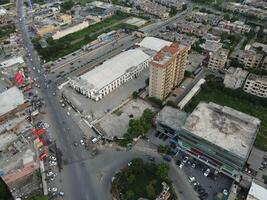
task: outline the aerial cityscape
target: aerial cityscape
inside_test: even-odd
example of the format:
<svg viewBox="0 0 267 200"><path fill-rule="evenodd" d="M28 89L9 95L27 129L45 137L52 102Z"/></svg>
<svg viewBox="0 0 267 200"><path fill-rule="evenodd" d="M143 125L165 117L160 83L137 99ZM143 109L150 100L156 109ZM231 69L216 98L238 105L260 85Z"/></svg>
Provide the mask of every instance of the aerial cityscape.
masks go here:
<svg viewBox="0 0 267 200"><path fill-rule="evenodd" d="M0 200L267 200L267 0L0 0Z"/></svg>

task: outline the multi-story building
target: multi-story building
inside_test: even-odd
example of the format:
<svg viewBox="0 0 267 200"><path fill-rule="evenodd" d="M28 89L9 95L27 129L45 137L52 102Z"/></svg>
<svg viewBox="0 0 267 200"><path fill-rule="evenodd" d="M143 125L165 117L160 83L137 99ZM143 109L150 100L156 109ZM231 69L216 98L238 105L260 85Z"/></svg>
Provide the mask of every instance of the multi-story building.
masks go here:
<svg viewBox="0 0 267 200"><path fill-rule="evenodd" d="M149 65L149 61L151 57L139 49L130 49L132 50L125 51L106 61L92 70L78 77L72 79L71 78L69 82L72 88L73 88L80 93L96 101L98 101L121 85L137 76L141 73L143 69L147 68Z"/></svg>
<svg viewBox="0 0 267 200"><path fill-rule="evenodd" d="M230 68L226 70L225 76L224 79L224 83L225 87L233 89L241 88L242 87L245 80L248 74L248 71L244 70L241 68L230 67Z"/></svg>
<svg viewBox="0 0 267 200"><path fill-rule="evenodd" d="M244 22L238 21L233 22L227 21L221 21L218 25L219 27L224 28L236 33L246 33L250 32L251 28L249 25L244 24Z"/></svg>
<svg viewBox="0 0 267 200"><path fill-rule="evenodd" d="M232 53L231 57L238 60L239 62L244 64L245 67L254 68L258 68L260 64L263 57L263 55L261 54L257 54L255 51L251 50L237 50Z"/></svg>
<svg viewBox="0 0 267 200"><path fill-rule="evenodd" d="M243 90L246 92L260 97L267 98L267 76L262 76L254 74L249 74L244 85Z"/></svg>
<svg viewBox="0 0 267 200"><path fill-rule="evenodd" d="M164 130L160 132L166 133L175 132L171 135L177 135L171 139L171 143L178 146L177 148L222 173L234 178L238 178L240 172L246 163L260 126L260 121L259 119L231 108L213 103L207 103L201 102L186 119L184 125L180 126L184 119L177 118L176 121L183 120L179 123L177 122L170 125L168 124L170 119L166 117L160 123L166 125L160 127Z"/></svg>
<svg viewBox="0 0 267 200"><path fill-rule="evenodd" d="M150 77L149 92L149 96L152 96L162 100L166 98L172 89L174 87L182 81L184 77L184 73L188 56L188 52L189 48L185 46L179 46L178 43L173 43L169 46L164 46L153 58L150 62Z"/></svg>
<svg viewBox="0 0 267 200"><path fill-rule="evenodd" d="M206 23L212 26L218 25L218 24L222 19L222 17L218 15L210 14L202 12L195 11L197 12L191 12L187 15L187 19L189 20L193 20L194 22L201 23Z"/></svg>
<svg viewBox="0 0 267 200"><path fill-rule="evenodd" d="M262 63L261 68L265 69L266 71L267 69L267 57L266 55Z"/></svg>
<svg viewBox="0 0 267 200"><path fill-rule="evenodd" d="M224 68L225 65L227 61L229 50L221 48L219 49L215 52L211 52L209 53L209 57L208 68L212 69L213 70L219 70L223 68Z"/></svg>

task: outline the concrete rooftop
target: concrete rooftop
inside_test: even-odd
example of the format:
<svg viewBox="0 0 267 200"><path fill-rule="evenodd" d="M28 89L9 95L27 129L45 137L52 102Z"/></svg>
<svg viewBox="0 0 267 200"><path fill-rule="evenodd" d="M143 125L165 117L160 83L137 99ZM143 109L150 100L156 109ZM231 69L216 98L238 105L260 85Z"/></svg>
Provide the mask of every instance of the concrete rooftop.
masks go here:
<svg viewBox="0 0 267 200"><path fill-rule="evenodd" d="M233 153L242 158L246 159L254 142L260 123L259 119L228 107L219 105L211 102L207 103L201 102L187 118L183 128L187 130L193 134L210 142L228 151Z"/></svg>

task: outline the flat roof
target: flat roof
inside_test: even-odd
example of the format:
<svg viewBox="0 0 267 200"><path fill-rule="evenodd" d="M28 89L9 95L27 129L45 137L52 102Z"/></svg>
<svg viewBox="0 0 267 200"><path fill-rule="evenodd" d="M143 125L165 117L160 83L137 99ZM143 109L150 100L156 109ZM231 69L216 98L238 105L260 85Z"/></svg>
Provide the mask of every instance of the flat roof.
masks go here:
<svg viewBox="0 0 267 200"><path fill-rule="evenodd" d="M24 63L24 58L23 60L22 56L18 56L20 57L13 57L6 60L0 63L0 68L5 67L9 67L15 64L20 64Z"/></svg>
<svg viewBox="0 0 267 200"><path fill-rule="evenodd" d="M183 127L186 130L190 132L198 137L202 138L228 151L233 153L242 158L246 159L254 142L260 123L259 119L244 113L240 112L229 107L219 105L211 102L207 103L201 102L188 117Z"/></svg>
<svg viewBox="0 0 267 200"><path fill-rule="evenodd" d="M90 71L82 75L78 78L78 81L81 81L82 84L86 84L89 89L92 89L99 90L105 86L109 84L121 76L126 73L126 71L133 67L137 66L150 58L151 57L142 51L143 50L137 49L130 49L132 50L125 51L106 61L102 64Z"/></svg>
<svg viewBox="0 0 267 200"><path fill-rule="evenodd" d="M168 126L169 127L175 130L180 129L183 125L184 124L187 117L188 116L186 112L183 111L169 106L165 106L157 115L156 119L157 123L161 123Z"/></svg>
<svg viewBox="0 0 267 200"><path fill-rule="evenodd" d="M15 86L5 91L0 94L0 116L14 109L18 106L24 103L25 101L23 94L23 93Z"/></svg>
<svg viewBox="0 0 267 200"><path fill-rule="evenodd" d="M263 187L259 185L254 182L252 182L249 192L248 197L252 198L250 199L261 200L266 200L267 194L267 189L266 189Z"/></svg>
<svg viewBox="0 0 267 200"><path fill-rule="evenodd" d="M160 51L163 47L168 46L169 46L173 43L171 42L157 38L153 37L146 37L138 44L142 47L157 51Z"/></svg>

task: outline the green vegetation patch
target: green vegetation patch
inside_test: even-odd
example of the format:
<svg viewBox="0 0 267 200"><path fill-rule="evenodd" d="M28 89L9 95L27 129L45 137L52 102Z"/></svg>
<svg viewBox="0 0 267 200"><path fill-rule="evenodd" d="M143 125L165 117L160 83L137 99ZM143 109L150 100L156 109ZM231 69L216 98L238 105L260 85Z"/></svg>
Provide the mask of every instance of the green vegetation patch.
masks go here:
<svg viewBox="0 0 267 200"><path fill-rule="evenodd" d="M168 180L168 176L169 166L164 163L157 165L154 163L144 163L142 159L135 159L130 162L128 167L125 168L120 172L116 174L112 183L112 191L113 195L119 195L120 199L129 200L135 200L141 197L151 199L155 199L161 192L163 187L161 183L164 181L170 183Z"/></svg>
<svg viewBox="0 0 267 200"><path fill-rule="evenodd" d="M202 89L198 95L192 98L191 102L184 108L188 112L192 112L194 108L198 105L198 103L202 101L207 102L212 102L216 103L220 105L227 106L237 110L259 118L261 121L261 126L254 145L258 148L262 150L267 151L267 103L266 99L251 95L242 91L241 89L234 90L224 87L222 81L215 78L208 78L205 84L202 85Z"/></svg>
<svg viewBox="0 0 267 200"><path fill-rule="evenodd" d="M136 119L131 119L129 122L129 127L127 131L130 138L135 138L141 135L142 136L144 136L149 129L151 128L152 122L152 121L154 114L150 109L145 109L141 117Z"/></svg>
<svg viewBox="0 0 267 200"><path fill-rule="evenodd" d="M0 38L7 37L12 33L13 33L17 30L16 29L14 25L8 25L4 26L0 28Z"/></svg>
<svg viewBox="0 0 267 200"><path fill-rule="evenodd" d="M39 39L37 38L32 41L35 47L38 52L46 61L55 60L68 54L79 49L83 46L96 39L100 34L114 30L125 28L123 29L134 29L137 27L130 25L121 22L130 16L125 13L118 11L115 15L98 23L92 25L82 30L68 35L58 40L54 40L51 38L48 39L48 47L42 48L39 43Z"/></svg>
<svg viewBox="0 0 267 200"><path fill-rule="evenodd" d="M4 181L0 178L0 200L13 200L13 199L9 190L7 186Z"/></svg>
<svg viewBox="0 0 267 200"><path fill-rule="evenodd" d="M33 196L27 199L30 200L48 200L48 197L46 196L37 195Z"/></svg>
<svg viewBox="0 0 267 200"><path fill-rule="evenodd" d="M242 37L240 35L234 34L223 33L221 36L221 43L223 43L223 46L222 47L226 49L230 50L230 52L232 52L237 44L239 43Z"/></svg>

